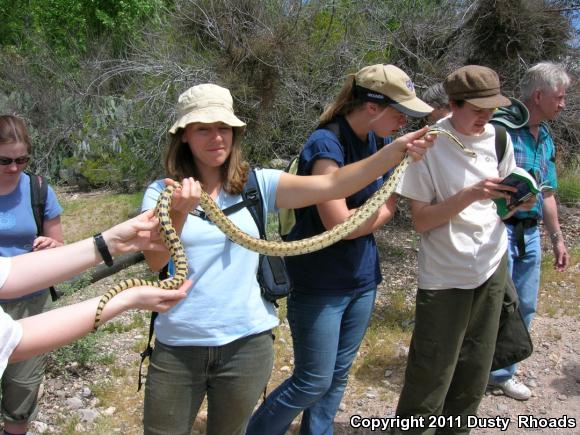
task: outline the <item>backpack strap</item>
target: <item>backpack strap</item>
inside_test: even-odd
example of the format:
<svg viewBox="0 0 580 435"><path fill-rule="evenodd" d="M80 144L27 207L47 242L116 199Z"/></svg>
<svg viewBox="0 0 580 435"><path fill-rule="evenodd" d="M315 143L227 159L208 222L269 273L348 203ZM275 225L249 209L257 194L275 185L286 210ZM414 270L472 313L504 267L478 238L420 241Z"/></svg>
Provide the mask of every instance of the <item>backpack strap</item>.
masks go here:
<svg viewBox="0 0 580 435"><path fill-rule="evenodd" d="M152 353L153 349L151 345L152 338L154 333L154 327L155 321L159 313L157 312L151 312L148 338L146 347L143 352L140 353L141 360L139 365L138 382L138 387L137 391L139 392L142 387L143 382L143 378L142 369L145 359L150 357ZM158 277L160 281L169 278L169 262L160 271Z"/></svg>
<svg viewBox="0 0 580 435"><path fill-rule="evenodd" d="M253 168L248 175L248 179L242 193L243 201L227 209L230 209L236 206L241 205L238 209L243 207L247 207L257 226L260 234L260 238L265 240L266 236L263 205L263 201L256 174Z"/></svg>
<svg viewBox="0 0 580 435"><path fill-rule="evenodd" d="M48 188L48 184L44 177L31 173L27 173L30 181L30 185L31 205L35 222L37 229L37 236L43 235L44 212L46 207ZM54 286L48 287L53 302L59 299L60 295L57 291Z"/></svg>
<svg viewBox="0 0 580 435"><path fill-rule="evenodd" d="M329 131L333 133L337 138L339 142L342 146L342 137L338 120L335 119L330 122L325 124L322 124L317 127L317 129L324 129Z"/></svg>
<svg viewBox="0 0 580 435"><path fill-rule="evenodd" d="M495 130L495 149L498 165L502 161L505 154L507 143L507 132L506 128L501 125L495 124L497 123L492 123Z"/></svg>
<svg viewBox="0 0 580 435"><path fill-rule="evenodd" d="M326 124L319 124L316 129L317 130L321 129L329 131L335 135L342 150L346 162L346 150L343 144L343 137L338 119L334 119Z"/></svg>
<svg viewBox="0 0 580 435"><path fill-rule="evenodd" d="M44 213L47 200L48 184L42 176L30 173L26 173L29 177L30 183L31 205L37 229L37 236L43 235L43 231Z"/></svg>
<svg viewBox="0 0 580 435"><path fill-rule="evenodd" d="M257 181L255 170L251 170L248 175L248 179L242 192L242 201L224 209L221 211L227 216L244 208L248 208L259 230L261 238L265 239L265 224L264 220L262 196ZM207 221L209 219L204 211L196 209L190 212L190 214Z"/></svg>

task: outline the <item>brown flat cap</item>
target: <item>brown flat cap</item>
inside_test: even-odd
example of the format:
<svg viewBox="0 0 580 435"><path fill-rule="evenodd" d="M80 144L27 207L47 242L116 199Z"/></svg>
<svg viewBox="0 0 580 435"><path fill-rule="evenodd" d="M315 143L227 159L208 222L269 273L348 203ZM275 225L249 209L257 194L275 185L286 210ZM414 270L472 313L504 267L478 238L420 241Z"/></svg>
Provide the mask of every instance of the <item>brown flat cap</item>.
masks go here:
<svg viewBox="0 0 580 435"><path fill-rule="evenodd" d="M478 65L468 65L458 69L447 76L443 84L446 92L451 100L463 100L480 108L487 109L491 109L502 106L508 106L511 104L510 100L501 94L499 77L495 71L487 67Z"/></svg>

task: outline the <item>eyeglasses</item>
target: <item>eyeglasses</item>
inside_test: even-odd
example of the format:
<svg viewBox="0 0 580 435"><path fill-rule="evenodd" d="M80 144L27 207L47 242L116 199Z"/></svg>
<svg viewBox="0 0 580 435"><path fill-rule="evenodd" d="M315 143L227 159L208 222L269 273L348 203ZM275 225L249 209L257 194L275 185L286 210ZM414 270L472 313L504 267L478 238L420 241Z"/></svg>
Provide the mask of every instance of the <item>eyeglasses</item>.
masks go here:
<svg viewBox="0 0 580 435"><path fill-rule="evenodd" d="M11 165L14 161L17 165L22 165L27 163L31 160L29 156L22 156L16 158L0 157L0 165L5 166Z"/></svg>

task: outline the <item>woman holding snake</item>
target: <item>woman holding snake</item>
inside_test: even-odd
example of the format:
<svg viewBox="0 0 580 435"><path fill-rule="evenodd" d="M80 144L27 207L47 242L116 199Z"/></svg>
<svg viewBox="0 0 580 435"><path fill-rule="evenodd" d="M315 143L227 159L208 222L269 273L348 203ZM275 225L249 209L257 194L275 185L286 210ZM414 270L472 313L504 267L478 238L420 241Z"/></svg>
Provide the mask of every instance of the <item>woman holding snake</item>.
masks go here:
<svg viewBox="0 0 580 435"><path fill-rule="evenodd" d="M347 384L348 374L368 326L374 304L377 286L381 281L378 252L373 233L392 218L396 207L395 197L391 196L375 215L343 240L322 250L305 255L286 258L287 268L293 283L293 290L288 299L288 319L292 334L294 351L294 370L292 376L271 393L252 417L247 434L285 434L294 418L303 411L300 434L332 434L333 421ZM433 109L416 97L411 79L400 69L392 65L380 64L366 67L348 76L338 96L320 117L320 126L307 140L300 154L298 175L324 175L336 173L340 168L374 154L385 137L395 134L406 122L406 117L424 117ZM362 189L344 198L323 202L296 211L296 224L288 236L288 240L302 239L327 230L344 221L360 207L384 182L380 177Z"/></svg>
<svg viewBox="0 0 580 435"><path fill-rule="evenodd" d="M169 131L169 144L165 160L165 168L169 177L182 181L182 186L174 191L170 213L172 223L184 244L193 286L186 299L169 312L158 316L155 323L156 339L146 383L144 411L144 434L189 434L198 411L206 395L208 405L207 434L244 434L250 416L269 379L273 362L273 341L271 331L278 323L278 317L272 304L262 299L256 276L259 255L229 241L212 223L203 219L197 210L202 187L222 209L243 200L240 194L247 179L248 165L243 161L240 144L246 125L233 113L232 98L228 90L213 84L202 84L190 88L179 97L178 108L179 118ZM267 213L279 208L297 208L347 196L361 189L398 163L408 151L416 160L421 158L432 141L431 137L422 138L426 128L399 138L371 157L333 172L310 177L300 177L277 170L257 170L257 177ZM245 232L258 237L258 230L248 210L243 208L228 217ZM159 179L147 188L142 206L144 210L154 208L158 197L166 183ZM144 252L152 270L158 270L168 262L170 253ZM374 122L378 127L388 123L377 108Z"/></svg>

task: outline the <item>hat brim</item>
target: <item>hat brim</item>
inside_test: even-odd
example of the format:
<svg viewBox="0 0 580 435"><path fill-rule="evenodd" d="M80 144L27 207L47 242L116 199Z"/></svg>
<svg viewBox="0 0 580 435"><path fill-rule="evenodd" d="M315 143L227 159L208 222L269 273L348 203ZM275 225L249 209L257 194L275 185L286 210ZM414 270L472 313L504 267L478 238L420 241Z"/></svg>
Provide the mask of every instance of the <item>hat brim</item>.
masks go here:
<svg viewBox="0 0 580 435"><path fill-rule="evenodd" d="M434 109L433 107L427 104L418 98L414 98L404 102L391 103L390 105L397 110L402 113L411 117L418 118L424 117L430 114Z"/></svg>
<svg viewBox="0 0 580 435"><path fill-rule="evenodd" d="M180 129L185 128L188 124L195 123L202 123L209 124L218 122L222 122L234 128L237 128L243 131L247 125L232 113L219 107L207 107L200 110L190 112L178 119L170 129L169 134L175 134Z"/></svg>
<svg viewBox="0 0 580 435"><path fill-rule="evenodd" d="M479 108L484 109L493 109L498 107L509 106L513 103L506 97L500 94L487 97L473 98L466 98L465 101Z"/></svg>

